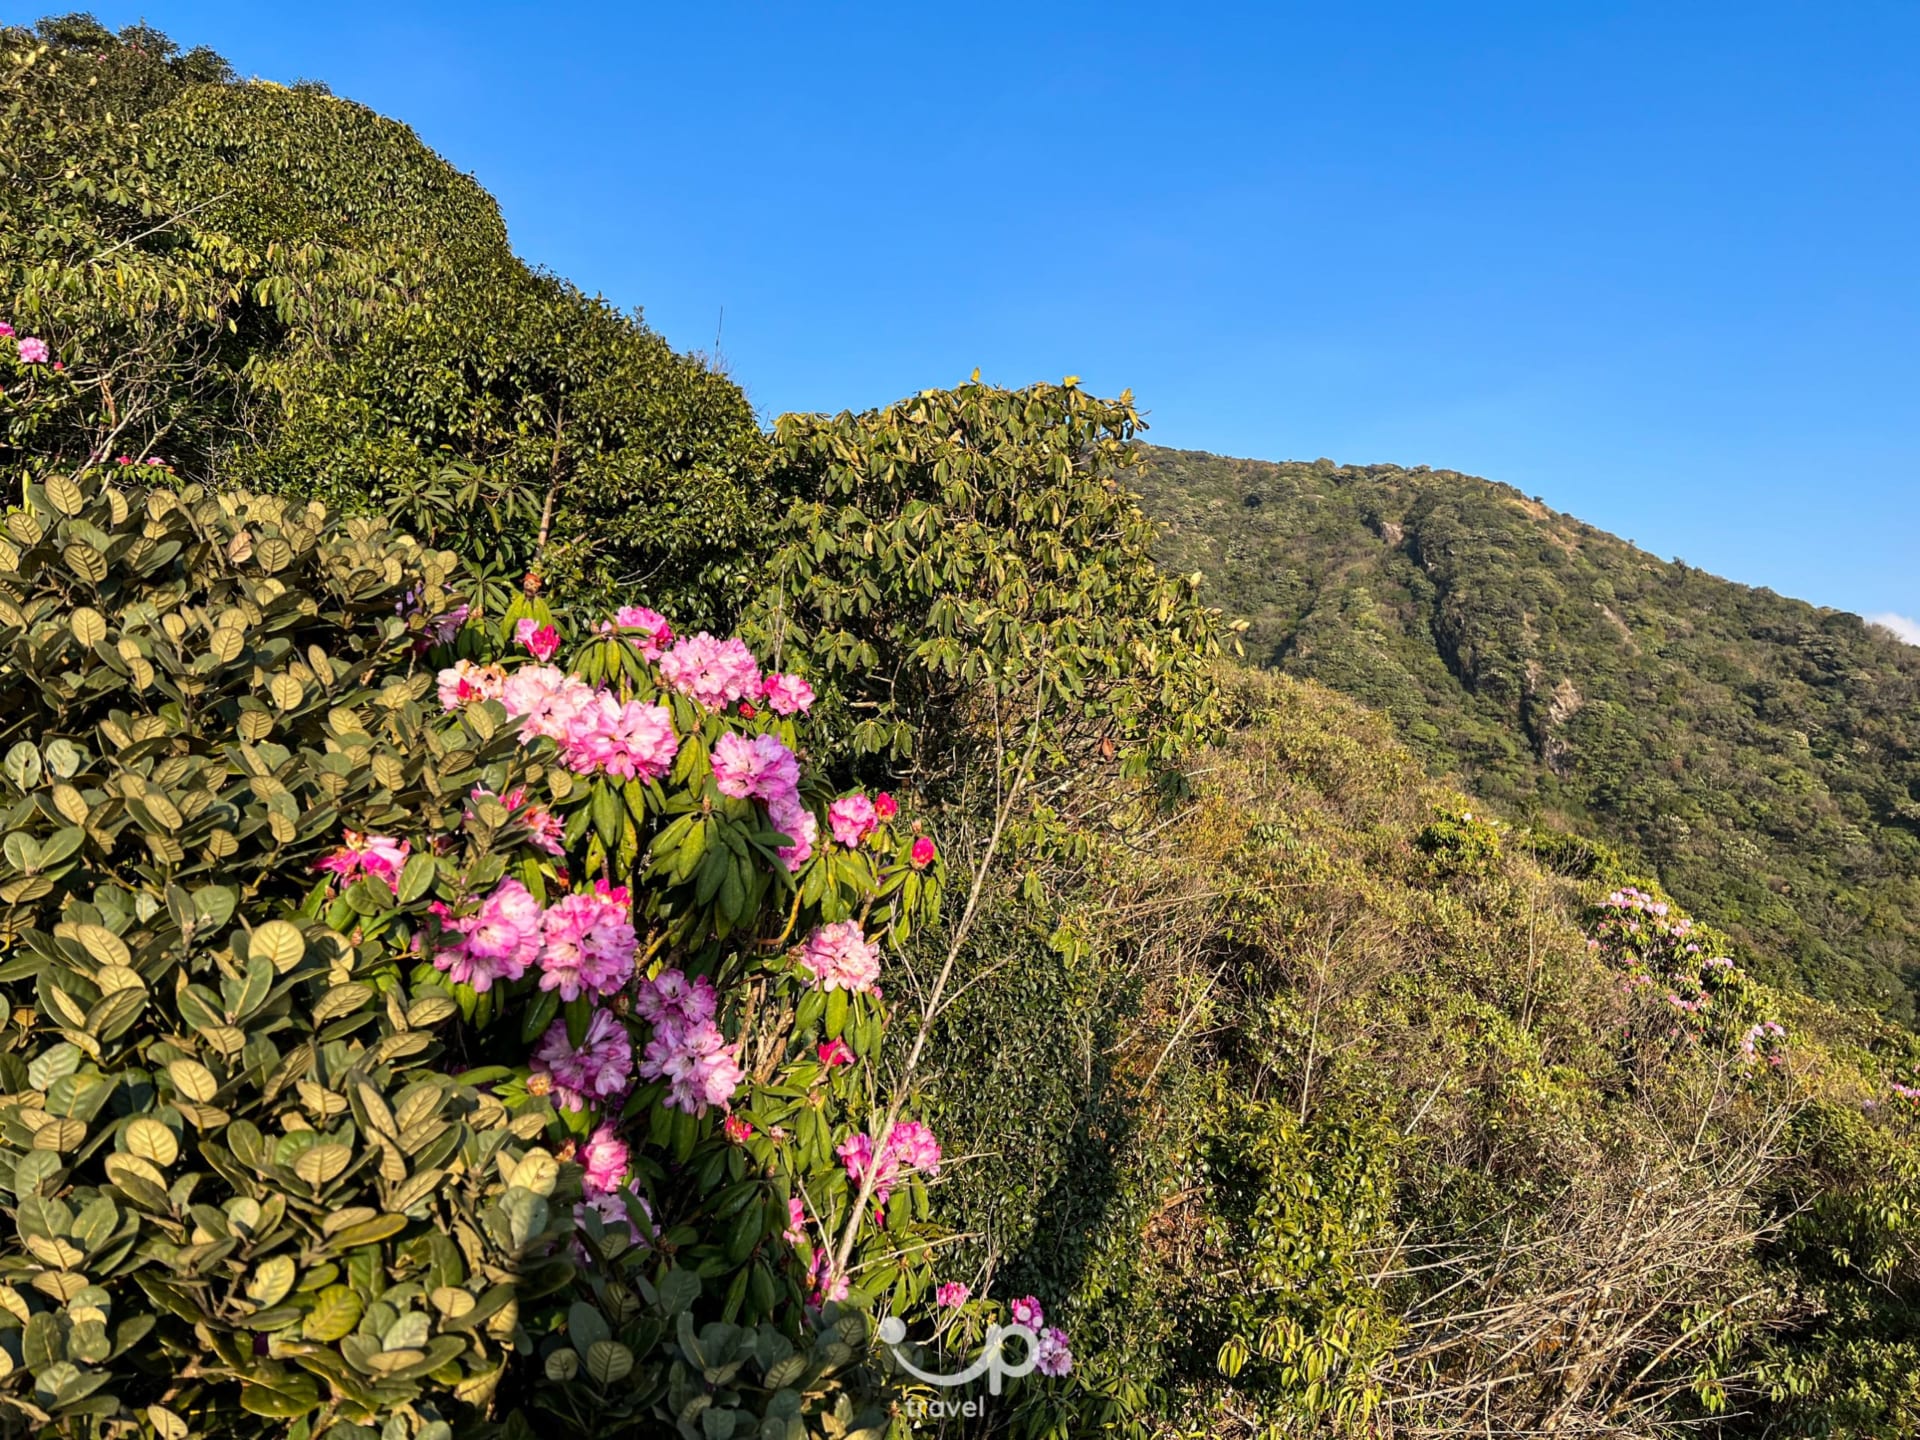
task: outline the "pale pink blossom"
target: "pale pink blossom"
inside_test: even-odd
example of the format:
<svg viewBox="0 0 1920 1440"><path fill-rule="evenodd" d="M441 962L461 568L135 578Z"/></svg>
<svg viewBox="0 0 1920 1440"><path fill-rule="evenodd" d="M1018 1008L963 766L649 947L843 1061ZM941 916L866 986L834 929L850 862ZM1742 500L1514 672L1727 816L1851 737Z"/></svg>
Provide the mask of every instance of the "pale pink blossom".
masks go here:
<svg viewBox="0 0 1920 1440"><path fill-rule="evenodd" d="M811 858L818 835L818 824L816 816L795 797L768 805L769 821L778 832L788 837L789 844L779 847L776 853L791 872L797 871Z"/></svg>
<svg viewBox="0 0 1920 1440"><path fill-rule="evenodd" d="M767 732L749 737L730 731L718 737L711 754L711 765L717 787L723 794L736 798L756 798L772 804L790 802L797 794L799 775L797 758L778 737Z"/></svg>
<svg viewBox="0 0 1920 1440"><path fill-rule="evenodd" d="M852 993L870 993L878 979L880 967L880 948L878 942L867 940L857 920L846 920L825 925L816 929L802 947L801 962L821 989L828 991L842 989Z"/></svg>
<svg viewBox="0 0 1920 1440"><path fill-rule="evenodd" d="M482 666L463 658L450 667L440 671L437 676L439 700L444 709L451 711L472 703L502 697L508 680L504 670L495 665Z"/></svg>
<svg viewBox="0 0 1920 1440"><path fill-rule="evenodd" d="M672 730L670 714L664 706L636 701L620 702L610 691L600 690L581 703L568 719L561 746L562 757L570 768L585 775L600 771L624 779L658 779L669 773L680 742Z"/></svg>
<svg viewBox="0 0 1920 1440"><path fill-rule="evenodd" d="M628 637L648 662L659 660L665 648L673 639L671 628L665 617L646 607L624 606L617 610L607 628L641 632Z"/></svg>
<svg viewBox="0 0 1920 1440"><path fill-rule="evenodd" d="M616 1194L628 1168L630 1157L627 1145L617 1137L610 1124L602 1123L579 1149L578 1156L585 1170L583 1183L585 1191L589 1196Z"/></svg>
<svg viewBox="0 0 1920 1440"><path fill-rule="evenodd" d="M30 364L43 363L48 360L50 353L47 343L42 339L35 337L24 337L17 342L18 357L22 362Z"/></svg>
<svg viewBox="0 0 1920 1440"><path fill-rule="evenodd" d="M1057 1327L1051 1327L1039 1333L1035 1343L1035 1367L1041 1374L1055 1378L1063 1377L1072 1371L1073 1359L1065 1332Z"/></svg>
<svg viewBox="0 0 1920 1440"><path fill-rule="evenodd" d="M705 632L681 640L659 658L660 672L670 687L712 710L724 709L729 703L757 696L761 687L759 667L750 650L737 637L719 641Z"/></svg>
<svg viewBox="0 0 1920 1440"><path fill-rule="evenodd" d="M563 1000L571 1002L588 992L608 997L624 989L633 974L637 940L631 920L631 904L628 890L599 881L592 890L568 893L544 913L540 990L558 990Z"/></svg>
<svg viewBox="0 0 1920 1440"><path fill-rule="evenodd" d="M455 982L471 984L476 991L486 992L496 980L518 980L535 960L541 948L543 913L539 904L519 880L503 880L474 914L449 920L444 928L458 939L440 949L433 957L434 966L448 973Z"/></svg>

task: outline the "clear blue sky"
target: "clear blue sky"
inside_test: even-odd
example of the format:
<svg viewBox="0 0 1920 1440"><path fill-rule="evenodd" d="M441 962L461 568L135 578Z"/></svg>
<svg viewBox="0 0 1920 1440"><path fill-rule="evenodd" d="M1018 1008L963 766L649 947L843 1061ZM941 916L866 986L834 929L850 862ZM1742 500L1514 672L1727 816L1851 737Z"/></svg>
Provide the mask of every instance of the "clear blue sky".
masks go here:
<svg viewBox="0 0 1920 1440"><path fill-rule="evenodd" d="M101 0L108 24L143 16L185 43L209 42L245 72L285 81L305 75L398 118L495 193L521 254L646 315L679 347L710 347L724 306L724 357L763 413L870 406L971 372L1008 385L1075 374L1103 392L1133 387L1161 443L1260 457L1432 463L1499 478L1662 554L1826 604L1920 617L1920 84L1920 3L1798 3L1098 4L845 5L723 0L656 6L425 4L267 5Z"/></svg>

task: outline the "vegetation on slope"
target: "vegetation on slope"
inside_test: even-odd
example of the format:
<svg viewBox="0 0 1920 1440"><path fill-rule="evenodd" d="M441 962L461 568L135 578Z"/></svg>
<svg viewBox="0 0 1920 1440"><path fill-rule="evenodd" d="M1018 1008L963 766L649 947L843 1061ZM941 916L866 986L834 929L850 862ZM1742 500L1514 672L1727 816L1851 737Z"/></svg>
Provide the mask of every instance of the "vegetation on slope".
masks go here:
<svg viewBox="0 0 1920 1440"><path fill-rule="evenodd" d="M1250 659L1322 681L1384 712L1436 772L1457 774L1468 788L1508 810L1627 845L1680 899L1739 939L1761 973L1826 997L1856 1000L1912 1023L1920 987L1920 652L1847 615L1721 580L1677 561L1665 562L1502 486L1446 471L1232 460L1194 452L1152 451L1137 484L1161 528L1158 554L1173 569L1206 573L1208 599L1247 621Z"/></svg>

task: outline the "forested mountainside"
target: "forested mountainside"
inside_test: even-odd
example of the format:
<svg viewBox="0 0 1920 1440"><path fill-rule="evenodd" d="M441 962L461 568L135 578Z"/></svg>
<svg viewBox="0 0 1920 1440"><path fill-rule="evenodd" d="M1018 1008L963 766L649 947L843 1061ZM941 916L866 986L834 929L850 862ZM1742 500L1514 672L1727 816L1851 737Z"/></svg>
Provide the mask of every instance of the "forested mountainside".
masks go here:
<svg viewBox="0 0 1920 1440"><path fill-rule="evenodd" d="M1383 711L1436 772L1450 772L1505 811L1620 842L1654 868L1674 894L1738 938L1764 974L1826 996L1861 1000L1912 1023L1920 983L1920 651L1850 614L1816 607L1658 558L1507 487L1446 470L1231 459L1198 452L1151 449L1137 483L1161 530L1156 553L1173 569L1205 572L1209 601L1248 621L1248 659L1323 682Z"/></svg>
<svg viewBox="0 0 1920 1440"><path fill-rule="evenodd" d="M1139 411L1066 382L934 389L903 375L895 405L758 422L737 385L644 324L513 256L493 200L396 122L314 86L241 79L212 51L70 15L0 34L0 1435L41 1440L907 1440L908 1436L1234 1440L1498 1437L1881 1440L1920 1433L1920 1035L1869 1009L1756 979L1799 951L1752 914L1737 940L1694 918L1560 794L1581 772L1554 743L1640 691L1528 709L1552 670L1501 669L1500 636L1578 633L1522 596L1544 532L1382 505L1376 540L1331 484L1204 495L1202 456L1183 495L1148 471L1176 525L1159 543L1232 584L1269 656L1338 656L1382 679L1387 715L1311 679L1233 664L1204 586L1155 563L1155 529L1130 492ZM1703 630L1627 564L1606 603L1641 651L1696 637L1670 728L1710 729L1700 687L1733 682ZM1816 821L1880 800L1840 784L1831 733L1808 720L1797 800ZM1029 1330L998 1389L926 1385L909 1374L989 1365L1009 1321ZM1900 751L1897 717L1856 699L1857 778ZM1817 678L1786 669L1741 735L1814 709ZM1413 529L1426 539L1400 586L1357 582ZM1230 527L1299 511L1249 564ZM1499 817L1431 768L1509 785ZM1621 745L1617 786L1679 783ZM1422 658L1417 601L1455 638ZM1532 761L1494 695L1546 735Z"/></svg>

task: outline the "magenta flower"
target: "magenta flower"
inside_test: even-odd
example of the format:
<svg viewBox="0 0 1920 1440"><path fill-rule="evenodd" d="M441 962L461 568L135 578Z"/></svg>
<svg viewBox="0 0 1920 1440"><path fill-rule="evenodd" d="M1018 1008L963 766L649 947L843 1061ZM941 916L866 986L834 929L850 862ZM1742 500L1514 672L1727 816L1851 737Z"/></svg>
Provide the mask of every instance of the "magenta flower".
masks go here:
<svg viewBox="0 0 1920 1440"><path fill-rule="evenodd" d="M911 849L911 862L915 869L925 869L935 858L938 852L935 843L930 837L920 836L914 840Z"/></svg>
<svg viewBox="0 0 1920 1440"><path fill-rule="evenodd" d="M710 979L702 976L690 982L680 970L668 969L636 987L634 1012L654 1025L692 1026L712 1021L717 1011L717 996Z"/></svg>
<svg viewBox="0 0 1920 1440"><path fill-rule="evenodd" d="M632 1045L626 1029L610 1011L595 1010L580 1048L574 1048L569 1041L565 1020L556 1020L547 1030L529 1064L532 1072L549 1076L555 1105L576 1112L626 1091L633 1071Z"/></svg>
<svg viewBox="0 0 1920 1440"><path fill-rule="evenodd" d="M870 1169L874 1172L872 1198L877 1205L885 1205L904 1174L917 1171L929 1175L937 1175L941 1159L940 1147L929 1130L918 1122L907 1121L896 1124L877 1156L870 1136L863 1132L851 1136L836 1149L851 1182L856 1187L862 1184Z"/></svg>
<svg viewBox="0 0 1920 1440"><path fill-rule="evenodd" d="M1011 1316L1015 1324L1023 1325L1038 1332L1044 1324L1044 1312L1040 1303L1036 1298L1030 1295L1014 1301L1011 1306Z"/></svg>
<svg viewBox="0 0 1920 1440"><path fill-rule="evenodd" d="M818 1045L816 1051L819 1062L830 1070L835 1068L853 1063L854 1056L843 1040L836 1037Z"/></svg>
<svg viewBox="0 0 1920 1440"><path fill-rule="evenodd" d="M813 1288L811 1299L816 1306L827 1302L844 1300L849 1292L849 1282L846 1276L838 1273L833 1268L825 1246L816 1251L810 1264L809 1279Z"/></svg>
<svg viewBox="0 0 1920 1440"><path fill-rule="evenodd" d="M865 838L877 828L878 818L874 804L863 792L832 801L828 808L828 821L835 840L847 848L857 848Z"/></svg>
<svg viewBox="0 0 1920 1440"><path fill-rule="evenodd" d="M627 1145L616 1136L610 1124L602 1123L580 1148L579 1158L585 1170L584 1187L588 1195L604 1195L616 1193L627 1170L630 1158Z"/></svg>
<svg viewBox="0 0 1920 1440"><path fill-rule="evenodd" d="M347 829L344 833L345 845L314 864L314 869L336 875L344 886L361 874L380 881L397 894L400 872L409 856L410 842L389 837L364 835Z"/></svg>
<svg viewBox="0 0 1920 1440"><path fill-rule="evenodd" d="M882 823L889 822L897 815L899 807L894 797L888 792L881 792L873 799L873 807L876 818Z"/></svg>
<svg viewBox="0 0 1920 1440"><path fill-rule="evenodd" d="M9 324L4 322L0 322L0 338L12 338L15 334L14 327Z"/></svg>
<svg viewBox="0 0 1920 1440"><path fill-rule="evenodd" d="M777 849L777 854L791 872L799 870L811 856L818 837L818 822L814 814L793 797L768 805L769 820L779 832L789 838L790 843Z"/></svg>
<svg viewBox="0 0 1920 1440"><path fill-rule="evenodd" d="M802 1200L796 1196L790 1198L788 1203L789 1221L782 1237L790 1244L801 1244L806 1238L806 1214Z"/></svg>
<svg viewBox="0 0 1920 1440"><path fill-rule="evenodd" d="M664 616L646 607L622 606L615 614L611 622L604 628L641 632L628 637L648 662L659 660L665 648L673 639L671 628Z"/></svg>
<svg viewBox="0 0 1920 1440"><path fill-rule="evenodd" d="M843 989L851 993L871 992L879 975L880 944L866 939L857 920L846 920L818 927L802 947L801 963L811 974L816 985L827 991Z"/></svg>
<svg viewBox="0 0 1920 1440"><path fill-rule="evenodd" d="M26 337L18 341L18 356L21 361L28 364L44 363L49 359L50 349L44 340L36 337Z"/></svg>
<svg viewBox="0 0 1920 1440"><path fill-rule="evenodd" d="M754 1134L753 1126L742 1117L738 1115L729 1114L723 1124L723 1131L729 1141L735 1143L743 1143Z"/></svg>
<svg viewBox="0 0 1920 1440"><path fill-rule="evenodd" d="M556 629L550 624L542 625L530 617L521 619L516 623L514 633L516 641L525 648L539 661L546 662L559 647L560 639Z"/></svg>
<svg viewBox="0 0 1920 1440"><path fill-rule="evenodd" d="M817 698L809 682L799 676L783 673L775 673L767 676L762 687L762 693L770 708L779 714L788 716L808 711Z"/></svg>
<svg viewBox="0 0 1920 1440"><path fill-rule="evenodd" d="M666 1106L702 1115L710 1105L726 1107L745 1076L738 1063L739 1044L730 1045L713 1021L717 1001L710 981L703 977L690 984L678 970L668 970L637 988L634 1012L652 1023L653 1032L637 1071L644 1078L670 1081Z"/></svg>
<svg viewBox="0 0 1920 1440"><path fill-rule="evenodd" d="M633 974L637 940L630 916L630 900L625 887L610 888L601 880L593 890L567 894L544 913L541 957L541 990L558 990L563 1000L571 1002L587 991L607 997L624 989Z"/></svg>
<svg viewBox="0 0 1920 1440"><path fill-rule="evenodd" d="M946 1282L937 1287L935 1297L937 1306L941 1308L957 1308L965 1303L971 1294L970 1287L962 1282Z"/></svg>

